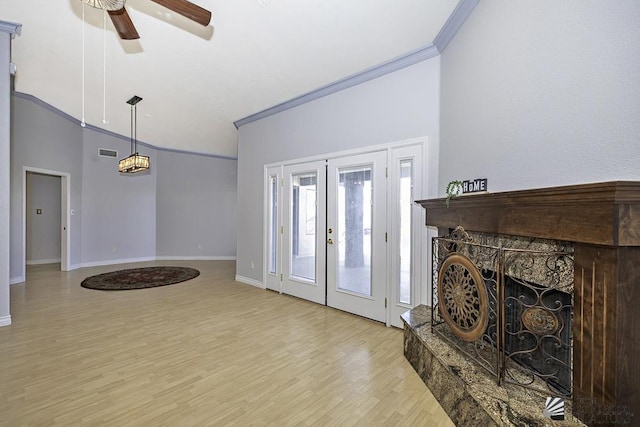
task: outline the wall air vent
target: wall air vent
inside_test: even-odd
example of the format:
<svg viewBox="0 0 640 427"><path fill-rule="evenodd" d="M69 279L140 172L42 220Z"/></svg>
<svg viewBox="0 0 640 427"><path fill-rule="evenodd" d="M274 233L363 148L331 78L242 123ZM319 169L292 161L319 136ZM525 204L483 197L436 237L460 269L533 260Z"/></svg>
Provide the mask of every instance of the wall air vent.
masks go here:
<svg viewBox="0 0 640 427"><path fill-rule="evenodd" d="M100 148L99 151L99 156L102 157L117 158L118 156L118 152L115 150Z"/></svg>

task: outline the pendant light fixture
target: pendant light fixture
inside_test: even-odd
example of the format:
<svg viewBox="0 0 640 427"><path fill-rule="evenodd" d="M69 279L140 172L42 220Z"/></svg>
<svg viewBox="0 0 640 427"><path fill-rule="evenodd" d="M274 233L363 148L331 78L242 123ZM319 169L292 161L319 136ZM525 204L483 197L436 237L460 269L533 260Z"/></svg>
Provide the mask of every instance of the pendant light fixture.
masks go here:
<svg viewBox="0 0 640 427"><path fill-rule="evenodd" d="M149 169L150 165L149 157L140 155L137 151L137 104L143 99L138 96L134 96L127 101L131 109L131 137L130 141L131 155L119 161L118 170L121 173L134 173Z"/></svg>

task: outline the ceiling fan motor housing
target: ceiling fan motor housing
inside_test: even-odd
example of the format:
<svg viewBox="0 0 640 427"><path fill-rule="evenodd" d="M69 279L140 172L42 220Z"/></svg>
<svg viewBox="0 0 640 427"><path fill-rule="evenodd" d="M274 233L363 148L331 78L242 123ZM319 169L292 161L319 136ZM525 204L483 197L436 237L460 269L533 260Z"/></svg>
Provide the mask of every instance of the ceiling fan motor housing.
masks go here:
<svg viewBox="0 0 640 427"><path fill-rule="evenodd" d="M82 0L87 4L92 7L99 9L110 11L121 10L125 5L125 0Z"/></svg>

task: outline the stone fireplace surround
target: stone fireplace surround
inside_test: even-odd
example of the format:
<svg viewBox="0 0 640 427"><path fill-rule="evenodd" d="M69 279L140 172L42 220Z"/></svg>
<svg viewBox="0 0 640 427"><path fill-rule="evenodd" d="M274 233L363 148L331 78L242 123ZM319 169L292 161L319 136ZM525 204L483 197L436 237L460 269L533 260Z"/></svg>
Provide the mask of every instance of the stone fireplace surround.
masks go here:
<svg viewBox="0 0 640 427"><path fill-rule="evenodd" d="M582 409L575 414L587 425L633 425L640 422L640 182L608 182L498 193L468 195L452 199L447 209L444 198L418 201L426 210L426 225L438 227L442 235L460 225L468 231L549 239L571 242L574 247L574 255L573 384L573 406ZM403 318L405 325L405 355L407 347L407 330L412 322L411 313ZM435 387L423 375L423 379L431 388ZM421 316L417 310L413 315L414 320ZM415 359L413 365L419 373L422 368L415 365ZM446 351L443 366L447 369Z"/></svg>

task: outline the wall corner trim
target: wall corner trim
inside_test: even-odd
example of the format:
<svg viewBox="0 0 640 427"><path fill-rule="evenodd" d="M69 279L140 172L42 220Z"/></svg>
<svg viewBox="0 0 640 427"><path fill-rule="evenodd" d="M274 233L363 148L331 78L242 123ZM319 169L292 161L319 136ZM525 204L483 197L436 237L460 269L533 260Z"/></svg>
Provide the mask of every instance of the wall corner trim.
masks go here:
<svg viewBox="0 0 640 427"><path fill-rule="evenodd" d="M14 23L0 20L0 32L10 33L11 37L11 38L15 38L16 35L21 35L22 24Z"/></svg>
<svg viewBox="0 0 640 427"><path fill-rule="evenodd" d="M235 281L253 286L262 289L266 289L266 286L261 282L257 280L242 276L238 275L235 276Z"/></svg>
<svg viewBox="0 0 640 427"><path fill-rule="evenodd" d="M433 42L439 53L443 52L448 44L452 40L479 2L479 0L460 0L453 12L440 31Z"/></svg>
<svg viewBox="0 0 640 427"><path fill-rule="evenodd" d="M438 56L438 49L433 45L428 45L385 62L321 87L317 89L261 111L241 119L234 122L236 128L273 115L309 102L355 86L410 66L434 57Z"/></svg>

